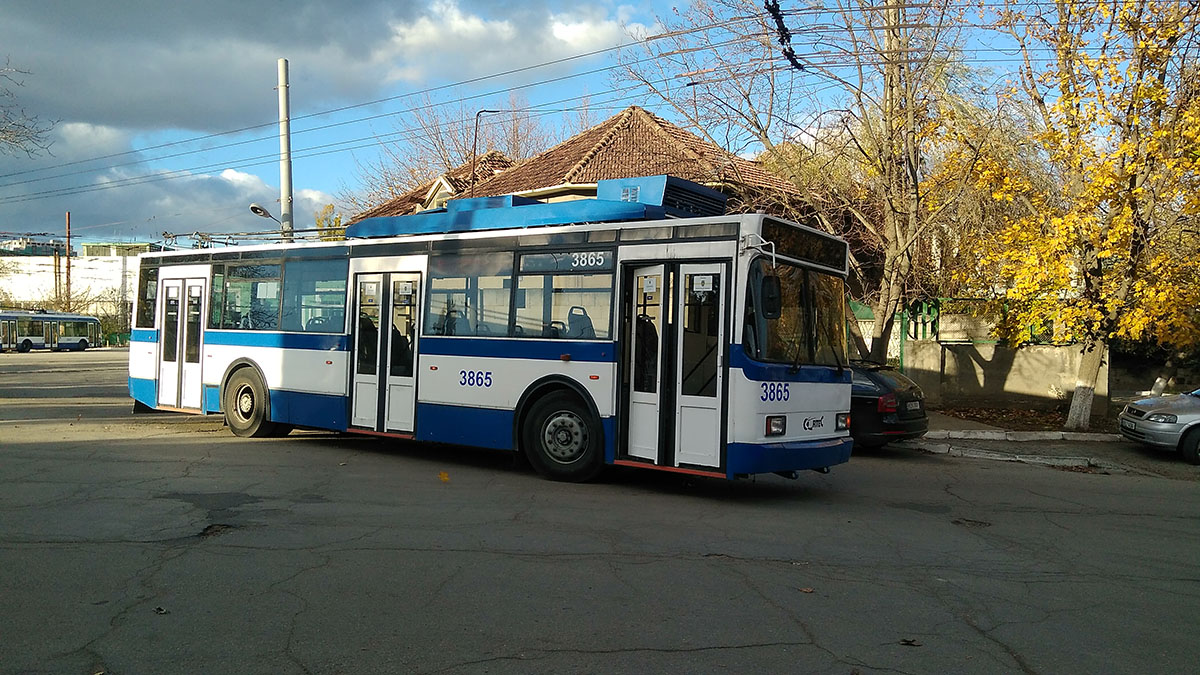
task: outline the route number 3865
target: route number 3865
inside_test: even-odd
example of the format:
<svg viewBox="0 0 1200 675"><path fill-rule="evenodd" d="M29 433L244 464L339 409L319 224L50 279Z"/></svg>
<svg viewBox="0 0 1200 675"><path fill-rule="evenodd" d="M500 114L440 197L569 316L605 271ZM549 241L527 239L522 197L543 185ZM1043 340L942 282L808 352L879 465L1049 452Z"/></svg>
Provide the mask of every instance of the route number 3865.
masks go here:
<svg viewBox="0 0 1200 675"><path fill-rule="evenodd" d="M790 398L790 383L760 382L761 390L760 400L765 402L788 401Z"/></svg>

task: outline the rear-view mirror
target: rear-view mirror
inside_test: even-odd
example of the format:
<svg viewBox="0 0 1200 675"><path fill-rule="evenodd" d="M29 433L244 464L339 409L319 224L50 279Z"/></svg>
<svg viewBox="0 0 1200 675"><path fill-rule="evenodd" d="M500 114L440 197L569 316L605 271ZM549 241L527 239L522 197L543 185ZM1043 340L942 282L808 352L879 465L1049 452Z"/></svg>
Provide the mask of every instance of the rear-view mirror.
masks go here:
<svg viewBox="0 0 1200 675"><path fill-rule="evenodd" d="M781 314L781 288L779 276L764 276L761 281L760 288L760 297L762 312L765 319L778 319Z"/></svg>

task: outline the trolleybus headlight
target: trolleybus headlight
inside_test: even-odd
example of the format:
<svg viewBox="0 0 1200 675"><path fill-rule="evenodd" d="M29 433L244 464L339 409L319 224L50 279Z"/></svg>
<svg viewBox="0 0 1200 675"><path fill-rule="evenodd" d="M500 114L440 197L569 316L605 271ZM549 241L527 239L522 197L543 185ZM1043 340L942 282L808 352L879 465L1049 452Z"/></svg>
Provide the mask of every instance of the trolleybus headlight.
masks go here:
<svg viewBox="0 0 1200 675"><path fill-rule="evenodd" d="M766 421L766 436L773 436L784 435L786 432L786 415L779 415L777 416L767 416Z"/></svg>
<svg viewBox="0 0 1200 675"><path fill-rule="evenodd" d="M842 431L850 429L850 413L838 413L836 417L836 431Z"/></svg>

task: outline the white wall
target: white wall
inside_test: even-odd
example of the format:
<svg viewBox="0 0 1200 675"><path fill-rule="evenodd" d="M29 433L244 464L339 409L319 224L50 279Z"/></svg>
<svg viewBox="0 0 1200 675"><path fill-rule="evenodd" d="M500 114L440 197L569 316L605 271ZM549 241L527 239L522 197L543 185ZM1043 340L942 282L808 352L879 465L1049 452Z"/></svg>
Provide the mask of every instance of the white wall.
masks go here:
<svg viewBox="0 0 1200 675"><path fill-rule="evenodd" d="M125 301L132 301L136 292L137 257L115 256L80 256L71 258L71 280L72 294L77 297L83 295L108 299L118 296L122 285L122 273L126 278ZM14 271L0 276L0 285L12 300L18 302L41 302L54 298L55 281L54 277L55 265L53 256L6 256L0 259ZM66 271L66 258L59 258L59 277L65 293ZM113 312L107 304L103 307L91 308L85 311L92 313Z"/></svg>

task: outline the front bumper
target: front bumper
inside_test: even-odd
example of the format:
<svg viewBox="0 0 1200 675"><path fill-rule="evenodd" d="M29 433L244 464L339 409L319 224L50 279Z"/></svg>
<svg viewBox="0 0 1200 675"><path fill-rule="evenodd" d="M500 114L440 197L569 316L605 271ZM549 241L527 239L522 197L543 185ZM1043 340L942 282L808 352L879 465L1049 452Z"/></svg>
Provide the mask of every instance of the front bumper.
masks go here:
<svg viewBox="0 0 1200 675"><path fill-rule="evenodd" d="M1178 447L1184 425L1176 423L1165 423L1151 422L1122 413L1118 417L1118 424L1121 435L1126 438L1138 442L1156 446L1174 448Z"/></svg>

